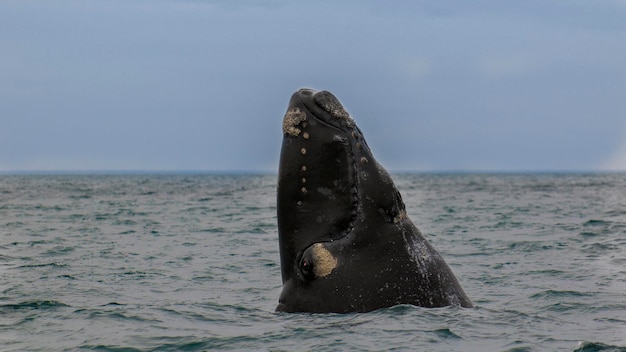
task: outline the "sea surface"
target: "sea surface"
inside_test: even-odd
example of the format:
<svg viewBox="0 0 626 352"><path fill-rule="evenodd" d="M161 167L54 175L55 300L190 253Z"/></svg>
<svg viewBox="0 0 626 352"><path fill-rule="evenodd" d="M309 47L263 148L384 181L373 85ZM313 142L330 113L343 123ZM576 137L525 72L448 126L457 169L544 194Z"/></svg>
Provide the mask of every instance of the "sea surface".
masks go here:
<svg viewBox="0 0 626 352"><path fill-rule="evenodd" d="M281 289L276 217L276 175L155 175L0 175L0 351L188 351L221 350L250 351L626 351L626 174L554 174L398 174L393 177L406 202L408 215L449 264L476 308L449 307L432 309L403 305L360 314L294 314L274 312Z"/></svg>

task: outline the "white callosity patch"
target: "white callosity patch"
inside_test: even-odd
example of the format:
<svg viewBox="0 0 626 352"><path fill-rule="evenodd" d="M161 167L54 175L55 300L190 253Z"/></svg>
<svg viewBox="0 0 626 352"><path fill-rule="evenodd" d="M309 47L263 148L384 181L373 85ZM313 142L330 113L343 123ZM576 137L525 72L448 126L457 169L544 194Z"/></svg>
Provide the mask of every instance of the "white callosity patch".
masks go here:
<svg viewBox="0 0 626 352"><path fill-rule="evenodd" d="M308 120L306 114L298 108L295 109L287 111L283 120L283 131L285 134L289 134L293 136L297 136L302 132L297 126L304 121ZM308 138L308 135L304 138Z"/></svg>
<svg viewBox="0 0 626 352"><path fill-rule="evenodd" d="M315 243L311 248L312 252L312 256L314 264L314 273L316 277L320 278L328 276L337 266L337 259L330 252L322 243Z"/></svg>
<svg viewBox="0 0 626 352"><path fill-rule="evenodd" d="M345 125L350 128L353 128L355 125L354 120L350 116L348 112L344 109L342 105L339 101L332 93L325 91L321 91L315 95L315 100L318 105L323 109L334 117L341 120L345 121Z"/></svg>
<svg viewBox="0 0 626 352"><path fill-rule="evenodd" d="M403 208L393 220L394 223L397 223L405 219L407 219L407 215L405 210Z"/></svg>
<svg viewBox="0 0 626 352"><path fill-rule="evenodd" d="M307 127L307 116L305 112L296 107L290 110L288 110L284 117L282 126L284 134L287 134L296 137L302 133L302 137L309 140L310 136L308 132L304 132L301 130ZM300 154L304 156L307 154L307 149L303 147L300 150ZM303 186L301 189L301 194L304 195L308 192L307 188ZM303 174L307 169L306 165L301 165L300 170ZM304 176L300 179L303 185L306 183L306 179ZM296 205L300 206L303 204L302 200L298 200Z"/></svg>

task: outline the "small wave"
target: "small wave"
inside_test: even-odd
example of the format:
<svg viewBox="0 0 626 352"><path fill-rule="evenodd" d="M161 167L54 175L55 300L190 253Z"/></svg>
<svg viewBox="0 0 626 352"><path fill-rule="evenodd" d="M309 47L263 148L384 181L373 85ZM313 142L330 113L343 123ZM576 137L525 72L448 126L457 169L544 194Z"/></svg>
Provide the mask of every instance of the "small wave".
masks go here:
<svg viewBox="0 0 626 352"><path fill-rule="evenodd" d="M532 348L524 346L520 346L518 347L514 347L510 349L505 350L504 352L529 352L533 350ZM519 341L516 342L519 343Z"/></svg>
<svg viewBox="0 0 626 352"><path fill-rule="evenodd" d="M436 330L430 331L434 334L440 339L444 340L451 339L463 339L458 335L453 332L448 328L442 328Z"/></svg>
<svg viewBox="0 0 626 352"><path fill-rule="evenodd" d="M612 222L598 219L591 219L582 224L584 225L582 226L605 226L610 224Z"/></svg>
<svg viewBox="0 0 626 352"><path fill-rule="evenodd" d="M63 255L67 253L75 251L76 247L72 246L73 247L67 246L58 246L49 250L44 253L44 256L52 256Z"/></svg>
<svg viewBox="0 0 626 352"><path fill-rule="evenodd" d="M258 344L258 340L253 337L245 336L232 336L230 337L212 337L201 339L194 339L182 337L160 337L152 338L147 342L154 346L151 348L137 349L132 347L128 347L105 345L86 345L79 347L82 349L98 351L112 351L116 352L125 351L131 352L140 351L199 351L218 350L231 349L233 345L246 346L248 350L254 350L255 345ZM153 341L159 340L163 340L161 344L155 345ZM171 340L170 343L165 341Z"/></svg>
<svg viewBox="0 0 626 352"><path fill-rule="evenodd" d="M610 217L620 217L626 215L626 208L621 208L623 209L616 209L607 211L605 214Z"/></svg>
<svg viewBox="0 0 626 352"><path fill-rule="evenodd" d="M34 207L37 210L46 211L61 211L65 210L64 208L58 205L51 206L47 206L40 204L39 204Z"/></svg>
<svg viewBox="0 0 626 352"><path fill-rule="evenodd" d="M599 351L608 352L626 352L626 347L620 346L615 346L597 342L593 342L581 341L573 352L601 352Z"/></svg>
<svg viewBox="0 0 626 352"><path fill-rule="evenodd" d="M201 351L210 350L225 349L237 344L247 343L252 347L257 342L256 338L244 336L234 336L232 337L220 337L210 338L199 341L193 341L177 343L170 343L161 345L154 349L154 351Z"/></svg>
<svg viewBox="0 0 626 352"><path fill-rule="evenodd" d="M13 222L9 222L5 224L4 225L5 228L17 228L21 227L25 225L25 223L19 221L15 221Z"/></svg>
<svg viewBox="0 0 626 352"><path fill-rule="evenodd" d="M258 312L258 309L252 308L247 307L242 305L222 304L211 302L207 302L200 304L200 306L211 309L217 312L223 312L228 311L237 313L241 313L248 312L246 313Z"/></svg>
<svg viewBox="0 0 626 352"><path fill-rule="evenodd" d="M208 228L200 229L197 231L195 232L206 233L226 233L227 231L225 228L221 227L216 227L212 228Z"/></svg>
<svg viewBox="0 0 626 352"><path fill-rule="evenodd" d="M588 245L583 246L584 250L588 257L596 257L603 254L607 252L619 250L621 248L617 245L612 243L604 242L600 242L596 243L592 243Z"/></svg>
<svg viewBox="0 0 626 352"><path fill-rule="evenodd" d="M247 229L242 229L235 232L235 233L240 234L267 234L267 232L263 229L259 227L253 227L255 228Z"/></svg>
<svg viewBox="0 0 626 352"><path fill-rule="evenodd" d="M547 242L537 241L520 241L518 242L514 242L508 245L508 250L513 250L523 252L529 252L542 251L551 249L555 246L551 244L547 244Z"/></svg>
<svg viewBox="0 0 626 352"><path fill-rule="evenodd" d="M562 270L552 269L544 269L542 270L530 270L526 273L529 274L534 274L550 276L559 276L568 274L566 272Z"/></svg>
<svg viewBox="0 0 626 352"><path fill-rule="evenodd" d="M546 290L532 295L530 298L552 298L556 297L560 298L565 297L584 297L593 296L593 293L589 293L576 291L558 290Z"/></svg>
<svg viewBox="0 0 626 352"><path fill-rule="evenodd" d="M139 315L126 313L126 314L120 311L107 311L105 310L91 311L80 309L74 312L79 313L87 312L88 319L110 319L121 322L161 322L156 319L143 317ZM116 307L111 307L114 309Z"/></svg>
<svg viewBox="0 0 626 352"><path fill-rule="evenodd" d="M145 350L131 347L116 346L106 345L84 345L79 347L79 349L83 349L92 351L113 352L140 352Z"/></svg>
<svg viewBox="0 0 626 352"><path fill-rule="evenodd" d="M594 232L586 231L582 232L581 231L580 236L587 238L600 236L599 235L599 234Z"/></svg>
<svg viewBox="0 0 626 352"><path fill-rule="evenodd" d="M130 270L124 272L120 274L118 274L118 276L125 277L129 276L137 278L143 278L154 277L165 276L164 274L157 272L151 272L134 270Z"/></svg>
<svg viewBox="0 0 626 352"><path fill-rule="evenodd" d="M63 307L68 307L70 306L61 302L50 300L43 300L41 301L27 301L15 304L8 304L0 305L0 310L6 310L13 309L11 310L32 309L49 309Z"/></svg>
<svg viewBox="0 0 626 352"><path fill-rule="evenodd" d="M49 263L31 264L22 265L15 268L30 268L49 267L47 266L54 267L66 267L67 265L63 263L60 263L53 262Z"/></svg>
<svg viewBox="0 0 626 352"><path fill-rule="evenodd" d="M400 304L389 307L382 308L374 311L374 314L380 314L385 316L389 315L400 316L406 314L410 314L415 311L420 309L419 307L409 304Z"/></svg>
<svg viewBox="0 0 626 352"><path fill-rule="evenodd" d="M68 274L65 274L63 275L56 276L59 278L67 279L71 280L75 280L77 278L73 276Z"/></svg>
<svg viewBox="0 0 626 352"><path fill-rule="evenodd" d="M72 195L68 196L69 199L76 200L87 199L91 199L92 197L92 195L86 194L83 194L79 195Z"/></svg>

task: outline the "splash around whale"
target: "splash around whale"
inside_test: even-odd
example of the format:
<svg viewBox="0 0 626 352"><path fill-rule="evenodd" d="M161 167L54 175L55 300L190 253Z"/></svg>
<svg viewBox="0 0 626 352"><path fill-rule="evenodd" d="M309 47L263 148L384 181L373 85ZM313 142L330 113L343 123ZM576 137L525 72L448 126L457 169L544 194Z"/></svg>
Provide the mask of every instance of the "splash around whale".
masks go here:
<svg viewBox="0 0 626 352"><path fill-rule="evenodd" d="M282 145L278 178L277 213L283 287L276 310L288 312L344 313L370 311L399 304L409 304L425 307L440 307L450 305L473 306L448 265L439 254L426 240L408 217L400 194L386 170L375 160L360 130L336 97L329 92L301 89L292 95L282 126L284 136Z"/></svg>

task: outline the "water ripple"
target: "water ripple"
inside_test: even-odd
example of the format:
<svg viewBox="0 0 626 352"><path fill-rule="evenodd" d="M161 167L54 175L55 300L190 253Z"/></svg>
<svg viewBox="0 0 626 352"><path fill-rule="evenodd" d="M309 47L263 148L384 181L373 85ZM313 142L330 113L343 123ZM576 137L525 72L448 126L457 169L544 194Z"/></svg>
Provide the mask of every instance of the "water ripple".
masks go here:
<svg viewBox="0 0 626 352"><path fill-rule="evenodd" d="M477 307L470 309L455 307L432 309L401 305L363 314L290 314L274 312L281 286L276 220L276 175L176 175L0 176L0 350L200 351L205 350L273 350L360 351L383 350L507 351L561 350L570 351L626 351L623 293L626 289L626 210L626 174L577 175L573 174L469 174L394 176L407 205L407 213L446 260Z"/></svg>

